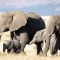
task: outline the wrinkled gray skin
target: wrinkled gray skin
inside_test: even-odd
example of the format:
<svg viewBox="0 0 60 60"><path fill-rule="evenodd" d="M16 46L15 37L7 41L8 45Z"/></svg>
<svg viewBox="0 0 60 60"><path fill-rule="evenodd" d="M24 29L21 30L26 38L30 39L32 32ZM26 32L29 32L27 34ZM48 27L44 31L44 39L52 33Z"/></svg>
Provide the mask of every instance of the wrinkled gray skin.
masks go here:
<svg viewBox="0 0 60 60"><path fill-rule="evenodd" d="M51 16L48 22L48 24L46 28L46 44L43 52L44 56L47 56L47 52L49 48L50 44L50 37L51 37L53 33L58 33L56 32L60 33L60 16L56 15L58 16Z"/></svg>
<svg viewBox="0 0 60 60"><path fill-rule="evenodd" d="M13 53L16 52L14 53L19 53L21 48L21 45L19 41L17 40L6 40L3 44L3 51L4 53L7 48L7 53L11 53L9 52Z"/></svg>
<svg viewBox="0 0 60 60"><path fill-rule="evenodd" d="M45 28L45 24L42 18L38 15L32 12L31 12L27 14L26 14L21 11L16 11L18 12L11 12L3 13L0 17L0 23L1 21L0 26L0 33L4 33L2 32L10 30L11 36L11 40L14 40L15 37L16 40L20 40L21 42L21 51L24 52L24 49L27 43L29 43L32 39L34 35L36 32L37 31L41 30ZM40 47L40 42L35 44L37 45L37 54L39 54L40 50L39 45Z"/></svg>
<svg viewBox="0 0 60 60"><path fill-rule="evenodd" d="M50 51L52 55L57 54L55 53L59 50L58 49L60 50L60 34L54 34L56 33L52 34L50 42Z"/></svg>

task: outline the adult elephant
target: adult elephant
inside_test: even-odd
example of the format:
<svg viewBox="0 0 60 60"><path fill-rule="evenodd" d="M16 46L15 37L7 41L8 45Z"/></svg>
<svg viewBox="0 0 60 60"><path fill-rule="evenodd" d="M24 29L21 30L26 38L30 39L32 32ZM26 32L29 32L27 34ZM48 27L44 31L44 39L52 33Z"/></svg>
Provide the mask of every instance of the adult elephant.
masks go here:
<svg viewBox="0 0 60 60"><path fill-rule="evenodd" d="M21 44L21 51L24 52L24 49L27 43L28 45L29 43L32 39L36 32L45 28L45 24L42 18L38 15L35 13L31 12L27 14L26 15L27 19L28 17L26 25L13 32L11 32L11 36L15 37L13 36L15 36L17 40L20 40ZM39 47L41 46L41 42L37 42L39 43L36 43L37 49L37 54L39 54L41 49ZM11 30L12 30L12 29L11 28Z"/></svg>
<svg viewBox="0 0 60 60"><path fill-rule="evenodd" d="M51 16L48 22L48 24L46 28L46 43L43 53L46 57L47 53L47 52L49 48L50 44L50 37L51 37L53 33L59 33L60 31L60 16L58 15L56 16Z"/></svg>
<svg viewBox="0 0 60 60"><path fill-rule="evenodd" d="M32 39L33 37L36 32L36 31L41 30L45 28L45 24L42 18L38 15L32 12L28 13L29 14L24 14L24 13L20 11L18 12L8 12L1 15L0 17L1 21L0 19L1 22L0 27L0 33L2 33L2 32L10 30L11 35L11 39L14 40L15 37L16 40L20 40L21 44L21 51L25 52L24 51L24 48L28 42L29 43ZM40 42L35 44L37 45L37 54L39 54L40 50L39 46L40 48Z"/></svg>

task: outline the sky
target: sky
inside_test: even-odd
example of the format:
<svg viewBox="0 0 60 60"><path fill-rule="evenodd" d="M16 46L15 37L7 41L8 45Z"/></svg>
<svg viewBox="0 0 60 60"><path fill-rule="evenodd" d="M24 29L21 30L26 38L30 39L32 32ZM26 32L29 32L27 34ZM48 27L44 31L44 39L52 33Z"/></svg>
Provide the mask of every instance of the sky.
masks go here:
<svg viewBox="0 0 60 60"><path fill-rule="evenodd" d="M34 12L40 15L45 16L58 15L60 15L60 0L0 0L0 13L7 12L16 11L20 10L24 12L25 13Z"/></svg>

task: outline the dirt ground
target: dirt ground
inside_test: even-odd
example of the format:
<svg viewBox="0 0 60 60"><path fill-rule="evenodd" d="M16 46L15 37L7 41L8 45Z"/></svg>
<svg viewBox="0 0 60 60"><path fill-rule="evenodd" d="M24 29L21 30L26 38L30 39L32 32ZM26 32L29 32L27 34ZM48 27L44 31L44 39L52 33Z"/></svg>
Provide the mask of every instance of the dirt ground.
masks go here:
<svg viewBox="0 0 60 60"><path fill-rule="evenodd" d="M60 60L60 56L59 55L57 56L51 56L51 55L48 51L48 56L47 57L36 55L36 48L35 44L30 45L26 45L25 50L24 50L26 54L25 56L23 53L15 54L16 53L10 54L5 53L7 52L3 53L2 48L3 50L3 45L2 45L4 41L4 40L9 39L10 39L10 35L8 31L8 33L4 33L1 39L0 44L0 60ZM60 51L59 50L59 52L60 52Z"/></svg>

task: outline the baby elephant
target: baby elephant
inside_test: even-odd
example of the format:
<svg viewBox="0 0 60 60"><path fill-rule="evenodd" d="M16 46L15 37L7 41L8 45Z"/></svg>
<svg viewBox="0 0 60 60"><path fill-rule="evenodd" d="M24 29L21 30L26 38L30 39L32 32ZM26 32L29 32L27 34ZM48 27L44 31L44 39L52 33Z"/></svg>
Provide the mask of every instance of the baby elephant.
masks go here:
<svg viewBox="0 0 60 60"><path fill-rule="evenodd" d="M46 38L44 37L46 36L45 33L46 33L44 28L43 30L37 31L32 40L29 44L31 44L37 42L45 41Z"/></svg>
<svg viewBox="0 0 60 60"><path fill-rule="evenodd" d="M4 53L7 48L7 53L11 53L9 52L14 53L12 52L19 53L20 52L21 46L20 41L16 40L6 40L3 44L3 51Z"/></svg>
<svg viewBox="0 0 60 60"><path fill-rule="evenodd" d="M50 48L49 46L50 52L52 55L56 53L59 48L60 50L60 39L59 41L60 37L60 34L56 33L58 34L53 33L51 36L50 41ZM45 30L47 29L42 29L44 30L37 31L32 40L29 44L31 44L37 42L45 41L46 43L46 36L45 38L46 34Z"/></svg>

